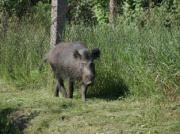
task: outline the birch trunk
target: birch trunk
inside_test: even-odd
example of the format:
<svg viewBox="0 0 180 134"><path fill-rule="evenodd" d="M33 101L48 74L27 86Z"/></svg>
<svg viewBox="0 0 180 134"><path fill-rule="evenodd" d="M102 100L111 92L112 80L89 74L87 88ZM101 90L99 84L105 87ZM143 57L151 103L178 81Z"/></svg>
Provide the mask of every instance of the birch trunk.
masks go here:
<svg viewBox="0 0 180 134"><path fill-rule="evenodd" d="M116 12L117 2L116 0L110 0L109 3L109 22L111 25L114 21L115 16Z"/></svg>
<svg viewBox="0 0 180 134"><path fill-rule="evenodd" d="M52 5L51 10L51 30L50 45L53 46L57 44L62 41L62 36L65 24L66 13L67 1L68 0L52 0L51 7Z"/></svg>

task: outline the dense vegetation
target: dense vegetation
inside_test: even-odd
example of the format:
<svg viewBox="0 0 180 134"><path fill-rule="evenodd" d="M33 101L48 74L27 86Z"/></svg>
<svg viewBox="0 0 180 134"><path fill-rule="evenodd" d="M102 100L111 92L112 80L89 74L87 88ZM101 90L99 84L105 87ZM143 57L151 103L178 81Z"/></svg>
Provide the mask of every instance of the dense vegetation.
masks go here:
<svg viewBox="0 0 180 134"><path fill-rule="evenodd" d="M66 33L64 37L64 41L82 40L90 46L88 47L99 46L102 52L102 57L97 63L97 69L98 75L96 84L94 88L97 92L106 92L114 93L114 90L121 93L120 89L124 90L129 89L131 93L146 95L161 93L176 95L179 87L179 62L180 58L179 53L179 28L175 27L172 29L163 28L157 26L147 27L143 29L140 29L132 27L128 27L118 24L113 27L97 27L91 28L80 26L75 26L70 28L66 28ZM43 57L49 48L49 34L41 27L24 23L16 26L8 30L5 37L1 38L1 76L7 79L12 85L12 83L19 89L46 87L48 82L53 78L49 77L51 73L46 64L42 62Z"/></svg>
<svg viewBox="0 0 180 134"><path fill-rule="evenodd" d="M42 61L44 54L49 50L50 16L50 8L49 1L44 0L31 0L31 3L25 3L28 1L22 0L2 0L0 3L0 55L0 95L2 99L0 103L0 126L2 126L0 133L6 133L14 131L14 127L8 119L9 115L13 116L13 112L27 116L26 121L32 120L38 115L39 121L34 120L35 124L28 128L27 132L32 132L29 130L44 132L45 127L50 133L53 129L55 133L60 132L66 132L66 129L61 130L57 127L50 127L59 120L63 120L67 118L67 124L61 124L65 129L68 125L69 121L77 121L84 118L87 122L91 117L94 124L81 122L69 130L72 131L75 129L79 132L77 128L85 127L84 132L88 133L87 129L94 126L96 119L94 118L95 112L99 113L103 112L105 107L110 111L99 116L99 127L89 132L94 133L104 129L103 126L108 123L107 118L111 120L110 124L116 129L108 132L120 132L118 123L125 123L121 130L126 133L165 133L163 127L169 126L166 132L179 132L179 124L178 119L180 110L179 106L180 94L180 36L180 2L177 0L161 0L154 2L151 0L145 2L136 0L126 1L125 0L118 4L117 17L113 25L108 25L108 1L101 2L90 0L81 1L76 3L72 0L69 0L70 8L67 15L67 23L63 37L63 41L70 41L81 40L88 44L90 48L97 46L101 49L102 53L101 58L96 62L97 76L94 86L89 89L88 93L90 102L85 105L79 106L79 101L75 98L74 102L67 100L58 100L51 98L53 91L53 77L50 69L48 65ZM110 103L94 99L91 97L106 98L105 100L111 100L116 99L116 101ZM127 110L124 110L124 114L120 115L117 113L123 110L127 104L128 106ZM163 116L163 112L169 113L173 112L173 116L167 115ZM169 117L169 124L160 124L165 122ZM126 121L127 115L134 117ZM95 106L93 101L97 102L97 106ZM111 111L115 116L110 115ZM162 103L165 99L167 103ZM154 117L151 121L149 117ZM24 5L29 8L23 8ZM52 123L48 122L53 119ZM78 112L78 108L82 110ZM170 109L173 111L165 111ZM62 113L61 117L58 113ZM159 128L155 125L159 124ZM88 9L88 14L85 13ZM38 94L42 95L40 98ZM151 98L147 100L144 98ZM16 1L16 4L12 3ZM145 108L144 112L142 108ZM135 126L133 130L132 126ZM91 20L92 22L86 21Z"/></svg>
<svg viewBox="0 0 180 134"><path fill-rule="evenodd" d="M120 16L124 23L128 24L133 22L134 24L143 26L148 24L149 21L155 21L159 19L163 20L159 23L163 23L168 26L175 23L179 25L180 19L180 0L114 0L116 4L115 10L116 12L116 16ZM89 25L100 24L104 24L108 23L109 9L109 0L105 0L101 1L97 0L68 0L67 19L70 24L84 24ZM49 20L47 16L51 17L50 16L50 4L51 0L0 0L0 15L6 16L0 21L5 21L9 18L16 17L21 20L25 16L36 18L40 19L41 22ZM158 15L158 19L157 16L155 16Z"/></svg>

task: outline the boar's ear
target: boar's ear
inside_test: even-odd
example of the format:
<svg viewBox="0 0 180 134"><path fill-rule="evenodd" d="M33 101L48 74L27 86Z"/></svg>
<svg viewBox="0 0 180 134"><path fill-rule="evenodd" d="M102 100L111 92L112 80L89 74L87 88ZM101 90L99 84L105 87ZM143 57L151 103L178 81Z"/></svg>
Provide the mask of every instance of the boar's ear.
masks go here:
<svg viewBox="0 0 180 134"><path fill-rule="evenodd" d="M95 59L99 58L100 56L100 50L98 48L94 48L93 50L92 48L92 58Z"/></svg>
<svg viewBox="0 0 180 134"><path fill-rule="evenodd" d="M75 49L73 53L73 55L77 60L77 58L81 59L81 56L77 50Z"/></svg>

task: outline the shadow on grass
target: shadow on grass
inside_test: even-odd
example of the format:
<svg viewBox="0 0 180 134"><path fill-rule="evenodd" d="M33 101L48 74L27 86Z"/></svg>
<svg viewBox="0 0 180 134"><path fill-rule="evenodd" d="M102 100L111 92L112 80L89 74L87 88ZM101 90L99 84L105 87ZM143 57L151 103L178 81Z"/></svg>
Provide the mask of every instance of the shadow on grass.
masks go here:
<svg viewBox="0 0 180 134"><path fill-rule="evenodd" d="M17 109L9 108L5 108L0 111L0 133L3 134L18 134L23 133L23 131L27 126L30 121L31 120L36 116L39 114L36 112L31 113L27 113L23 111L18 111Z"/></svg>
<svg viewBox="0 0 180 134"><path fill-rule="evenodd" d="M104 79L102 79L101 83L103 84L101 85L95 86L96 89L98 89L98 93L96 90L95 93L91 92L87 94L87 98L96 98L103 99L107 101L109 101L116 100L124 98L128 95L130 94L128 87L125 83L123 79L121 78L117 79L113 79L111 75L109 75L108 78Z"/></svg>
<svg viewBox="0 0 180 134"><path fill-rule="evenodd" d="M16 111L16 109L8 108L4 108L6 109L2 109L0 112L0 132L1 134L5 134L10 133L8 134L13 133L19 133L16 129L12 122L9 120L9 117L12 112Z"/></svg>

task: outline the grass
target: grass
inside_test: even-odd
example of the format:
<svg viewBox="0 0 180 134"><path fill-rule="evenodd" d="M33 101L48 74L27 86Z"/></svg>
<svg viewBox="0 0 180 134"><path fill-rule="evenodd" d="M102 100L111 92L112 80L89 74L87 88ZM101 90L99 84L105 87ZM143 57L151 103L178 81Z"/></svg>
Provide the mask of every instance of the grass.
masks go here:
<svg viewBox="0 0 180 134"><path fill-rule="evenodd" d="M47 90L43 89L39 90L11 90L1 91L0 94L1 101L0 104L1 129L0 130L1 133L9 133L13 132L30 134L35 133L55 133L53 134L60 133L101 133L109 134L112 133L123 133L127 134L138 133L148 133L152 134L157 133L162 133L167 134L172 133L176 134L179 133L180 120L180 106L179 102L172 101L160 99L153 97L145 99L137 98L133 96L129 96L128 98L120 98L115 100L111 100L99 98L88 98L88 101L86 103L82 103L80 99L75 97L73 100L69 99L57 98L53 97Z"/></svg>

